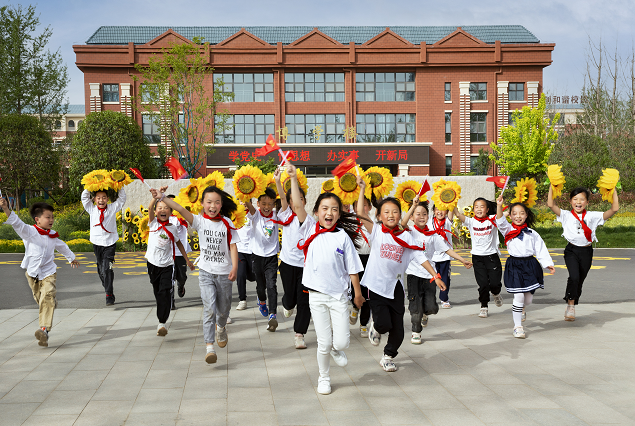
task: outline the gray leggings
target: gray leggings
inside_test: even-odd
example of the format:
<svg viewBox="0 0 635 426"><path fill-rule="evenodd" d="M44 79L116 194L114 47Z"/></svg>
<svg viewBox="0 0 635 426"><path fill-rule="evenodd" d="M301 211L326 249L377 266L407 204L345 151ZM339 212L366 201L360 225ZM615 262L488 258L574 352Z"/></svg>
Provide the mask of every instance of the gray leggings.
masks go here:
<svg viewBox="0 0 635 426"><path fill-rule="evenodd" d="M229 280L226 274L222 275L212 274L199 268L199 283L202 301L204 306L203 321L205 343L215 343L215 326L217 322L220 327L225 327L231 306L232 288L233 282Z"/></svg>

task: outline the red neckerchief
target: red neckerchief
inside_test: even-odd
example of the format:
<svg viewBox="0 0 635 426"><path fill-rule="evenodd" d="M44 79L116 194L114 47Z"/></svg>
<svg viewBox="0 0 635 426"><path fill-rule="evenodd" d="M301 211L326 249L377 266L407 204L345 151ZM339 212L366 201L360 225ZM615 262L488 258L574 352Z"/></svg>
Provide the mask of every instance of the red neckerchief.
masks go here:
<svg viewBox="0 0 635 426"><path fill-rule="evenodd" d="M187 229L189 226L188 222L184 219L180 217L177 217L178 220L181 225L186 227ZM171 215L171 217L176 217L175 215Z"/></svg>
<svg viewBox="0 0 635 426"><path fill-rule="evenodd" d="M265 218L272 218L273 214L273 209L268 216L264 215L260 209L259 208L260 215Z"/></svg>
<svg viewBox="0 0 635 426"><path fill-rule="evenodd" d="M214 217L209 216L205 213L203 213L203 217L210 220L215 222L220 221L224 224L227 230L227 235L228 247L230 246L232 238L231 234L231 230L235 229L234 227L230 226L227 220L222 216L220 214Z"/></svg>
<svg viewBox="0 0 635 426"><path fill-rule="evenodd" d="M157 217L157 223L159 224L159 228L156 230L150 232L157 232L163 229L171 241L173 250L173 259L175 259L175 242L174 235L167 229L166 225L170 225L170 224L169 220L164 222L160 221Z"/></svg>
<svg viewBox="0 0 635 426"><path fill-rule="evenodd" d="M446 218L443 219L443 221L438 221L436 217L434 217L433 220L434 231L443 237L450 246L452 245L451 241L449 241L447 234L448 233L449 233L454 236L458 239L458 237L452 233L452 231L445 228L445 224Z"/></svg>
<svg viewBox="0 0 635 426"><path fill-rule="evenodd" d="M382 228L381 229L383 233L387 233L391 235L394 241L397 242L400 246L414 250L425 250L425 245L426 244L422 243L422 247L410 245L398 237L398 236L404 232L403 230L398 231L397 228L389 229L383 223L381 224Z"/></svg>
<svg viewBox="0 0 635 426"><path fill-rule="evenodd" d="M586 238L589 242L592 242L592 232L591 230L585 222L584 219L587 213L586 209L582 211L581 217L582 215L581 219L572 208L571 212L574 217L581 223L584 234Z"/></svg>
<svg viewBox="0 0 635 426"><path fill-rule="evenodd" d="M488 216L484 218L480 218L475 216L473 218L479 222L482 223L486 221L490 221L494 227L497 227L496 223L494 218Z"/></svg>
<svg viewBox="0 0 635 426"><path fill-rule="evenodd" d="M362 223L360 219L358 219L359 225L357 231L358 234L361 235L366 244L370 246L370 244L364 232L363 231L363 227Z"/></svg>
<svg viewBox="0 0 635 426"><path fill-rule="evenodd" d="M522 234L525 233L531 233L531 230L529 230L526 223L523 223L523 224L519 226L513 223L511 223L513 230L508 233L505 237L505 244L507 245L510 240L516 237L520 237L518 238L522 241L523 237Z"/></svg>
<svg viewBox="0 0 635 426"><path fill-rule="evenodd" d="M37 231L40 235L48 235L50 239L51 238L58 238L59 236L60 235L56 232L51 230L46 230L41 228L36 225L33 225Z"/></svg>
<svg viewBox="0 0 635 426"><path fill-rule="evenodd" d="M104 213L107 208L108 207L102 208L104 209L97 207L100 212L99 223L93 226L101 226L101 227L105 232L110 233L112 233L106 229L103 224L104 218Z"/></svg>
<svg viewBox="0 0 635 426"><path fill-rule="evenodd" d="M272 219L270 219L270 221L279 225L286 226L290 225L294 218L297 216L295 212L293 210L292 213L289 218L285 221L281 221ZM271 217L273 213L273 211L270 216L268 217Z"/></svg>
<svg viewBox="0 0 635 426"><path fill-rule="evenodd" d="M301 245L298 240L297 247L298 249L303 251L305 260L307 255L309 246L316 237L321 234L328 232L332 232L336 230L336 226L329 228L321 228L319 224L320 223L316 223L316 232L312 235Z"/></svg>
<svg viewBox="0 0 635 426"><path fill-rule="evenodd" d="M414 225L414 228L419 232L425 235L426 236L430 236L436 234L437 232L429 229L427 225L422 229L420 228L416 225Z"/></svg>

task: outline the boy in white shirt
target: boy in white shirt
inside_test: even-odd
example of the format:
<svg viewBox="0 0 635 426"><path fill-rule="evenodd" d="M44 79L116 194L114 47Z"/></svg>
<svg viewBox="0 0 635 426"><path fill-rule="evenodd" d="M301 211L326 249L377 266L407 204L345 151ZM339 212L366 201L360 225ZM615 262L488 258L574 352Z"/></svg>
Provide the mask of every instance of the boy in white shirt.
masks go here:
<svg viewBox="0 0 635 426"><path fill-rule="evenodd" d="M255 277L253 271L253 266L252 251L250 246L250 242L252 230L251 222L248 218L246 222L241 228L237 230L240 240L237 244L238 258L237 285L239 297L239 302L236 309L239 310L243 310L247 309L247 304L246 281L255 281Z"/></svg>
<svg viewBox="0 0 635 426"><path fill-rule="evenodd" d="M116 221L116 213L121 210L126 200L126 194L123 188L118 192L117 200L108 205L109 197L106 191L97 191L94 196L94 200L91 200L91 193L85 189L82 193L81 200L85 210L89 213L90 219L90 240L93 245L96 261L98 274L106 293L106 305L114 305L115 299L113 286L114 276L113 265L115 261L116 242L119 239Z"/></svg>
<svg viewBox="0 0 635 426"><path fill-rule="evenodd" d="M58 233L51 230L54 222L54 208L46 203L35 203L30 209L31 216L36 224L32 226L26 225L17 215L10 210L6 199L0 198L0 206L7 216L6 224L11 225L15 231L23 240L25 248L25 254L21 267L26 270L25 274L35 300L39 307L39 329L34 333L39 345L47 348L49 334L52 324L54 310L57 305L56 294L56 271L57 267L54 261L54 251L56 250L66 257L73 268L79 267L79 263L75 258L74 253L68 248L67 244L58 238Z"/></svg>
<svg viewBox="0 0 635 426"><path fill-rule="evenodd" d="M193 264L189 259L187 254L192 252L191 248L188 241L188 229L189 225L187 221L174 215L170 215L170 222L176 227L179 238L184 247L185 251L177 250L174 261L175 275L175 279L177 283L178 295L181 299L185 294L185 283L187 279L187 268L194 270L195 268ZM171 295L171 309L176 310L174 294L174 291L172 288ZM175 195L168 195L167 197L173 200L175 199Z"/></svg>

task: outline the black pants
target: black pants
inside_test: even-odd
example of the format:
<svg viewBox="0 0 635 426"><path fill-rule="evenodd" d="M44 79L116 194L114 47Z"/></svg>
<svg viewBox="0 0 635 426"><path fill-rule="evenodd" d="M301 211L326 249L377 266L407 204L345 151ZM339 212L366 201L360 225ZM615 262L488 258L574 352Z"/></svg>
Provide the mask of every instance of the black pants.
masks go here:
<svg viewBox="0 0 635 426"><path fill-rule="evenodd" d="M239 301L246 301L247 296L246 291L246 284L247 280L252 281L252 282L256 280L253 271L253 262L251 253L244 253L238 252L238 261L239 259L237 274L237 285L239 297Z"/></svg>
<svg viewBox="0 0 635 426"><path fill-rule="evenodd" d="M475 278L479 288L479 300L482 307L486 308L490 299L490 292L495 295L497 295L501 292L502 286L502 265L498 253L484 256L472 255L472 259Z"/></svg>
<svg viewBox="0 0 635 426"><path fill-rule="evenodd" d="M361 326L366 326L370 318L370 306L368 302L368 289L360 284L360 287L362 295L364 296L366 300L361 307L357 307L359 310L359 318ZM360 259L362 263L365 269L369 258L369 254L359 254ZM364 271L358 273L360 283L363 277ZM355 297L355 292L353 287L351 287L352 301Z"/></svg>
<svg viewBox="0 0 635 426"><path fill-rule="evenodd" d="M112 265L115 261L116 243L109 246L105 246L93 245L95 257L96 257L97 271L100 279L105 290L107 301L114 301L115 299L113 286L114 276Z"/></svg>
<svg viewBox="0 0 635 426"><path fill-rule="evenodd" d="M171 308L171 293L173 288L174 266L158 267L147 261L147 269L151 284L152 284L157 307L157 317L160 323L164 324L168 320Z"/></svg>
<svg viewBox="0 0 635 426"><path fill-rule="evenodd" d="M187 265L184 257L176 255L175 258L175 279L180 285L184 286L187 279Z"/></svg>
<svg viewBox="0 0 635 426"><path fill-rule="evenodd" d="M584 281L592 265L593 253L593 249L591 245L584 247L577 246L569 243L564 250L564 260L569 274L564 299L565 301L574 300L574 304L577 305L581 294Z"/></svg>
<svg viewBox="0 0 635 426"><path fill-rule="evenodd" d="M388 299L369 290L369 301L373 322L374 329L381 334L388 333L387 343L384 348L384 354L393 357L397 356L399 348L403 342L404 336L404 324L403 317L405 312L404 301L404 292L401 282L397 281L394 292L394 299Z"/></svg>
<svg viewBox="0 0 635 426"><path fill-rule="evenodd" d="M277 298L278 294L276 280L277 282L277 277L278 257L275 255L268 257L263 257L253 254L253 269L256 280L256 289L259 302L268 301L269 314L276 314L277 308Z"/></svg>
<svg viewBox="0 0 635 426"><path fill-rule="evenodd" d="M446 290L440 291L439 294L439 299L444 302L449 302L449 295L451 275L451 260L445 260L447 261L435 262L435 267L437 271L441 276L441 280L446 284Z"/></svg>
<svg viewBox="0 0 635 426"><path fill-rule="evenodd" d="M431 283L429 279L423 278L410 274L407 278L407 285L409 308L413 332L421 333L423 327L421 323L423 314L428 315L433 315L438 313L439 309L436 299L436 291L437 287L435 282Z"/></svg>
<svg viewBox="0 0 635 426"><path fill-rule="evenodd" d="M282 299L282 304L285 309L290 310L297 306L296 316L294 322L294 329L295 333L306 334L310 323L311 315L309 304L309 293L307 288L302 285L303 268L289 265L281 261L279 267L280 277L282 281L284 292Z"/></svg>

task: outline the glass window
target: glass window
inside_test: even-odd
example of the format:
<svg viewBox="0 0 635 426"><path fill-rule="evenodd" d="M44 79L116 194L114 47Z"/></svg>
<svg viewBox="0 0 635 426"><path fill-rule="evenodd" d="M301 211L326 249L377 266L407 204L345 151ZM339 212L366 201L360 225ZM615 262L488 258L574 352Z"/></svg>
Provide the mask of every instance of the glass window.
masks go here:
<svg viewBox="0 0 635 426"><path fill-rule="evenodd" d="M357 114L356 124L357 142L414 142L416 134L416 114Z"/></svg>
<svg viewBox="0 0 635 426"><path fill-rule="evenodd" d="M285 73L285 102L344 102L345 98L345 92L344 73Z"/></svg>
<svg viewBox="0 0 635 426"><path fill-rule="evenodd" d="M264 144L269 134L275 134L275 115L231 115L226 123L228 128L215 132L215 143L259 144Z"/></svg>
<svg viewBox="0 0 635 426"><path fill-rule="evenodd" d="M451 113L445 113L445 141L446 143L450 143L452 142L451 135Z"/></svg>
<svg viewBox="0 0 635 426"><path fill-rule="evenodd" d="M415 73L356 73L356 99L358 102L369 101L388 102L397 101L415 101Z"/></svg>
<svg viewBox="0 0 635 426"><path fill-rule="evenodd" d="M103 101L106 102L119 102L119 85L117 84L104 84L103 87Z"/></svg>
<svg viewBox="0 0 635 426"><path fill-rule="evenodd" d="M55 122L55 129L61 129L62 125L61 121L57 120Z"/></svg>
<svg viewBox="0 0 635 426"><path fill-rule="evenodd" d="M470 100L474 101L475 100L487 100L487 83L470 83L469 89L470 95Z"/></svg>
<svg viewBox="0 0 635 426"><path fill-rule="evenodd" d="M446 156L445 159L445 174L446 176L450 176L452 172L452 156Z"/></svg>
<svg viewBox="0 0 635 426"><path fill-rule="evenodd" d="M73 129L74 131L75 127L75 123L74 120L69 120L68 123L68 127L69 129Z"/></svg>
<svg viewBox="0 0 635 426"><path fill-rule="evenodd" d="M323 115L317 114L315 115L286 115L286 124L289 134L287 141L289 143L345 143L344 135L345 127L345 114L329 114Z"/></svg>
<svg viewBox="0 0 635 426"><path fill-rule="evenodd" d="M220 73L215 75L215 89L227 93L233 93L234 97L233 102L274 102L274 92L273 73L255 74L240 74Z"/></svg>
<svg viewBox="0 0 635 426"><path fill-rule="evenodd" d="M142 121L143 137L147 144L160 144L161 140L160 128L158 124L153 121L152 117L148 114L142 114Z"/></svg>
<svg viewBox="0 0 635 426"><path fill-rule="evenodd" d="M476 163L478 159L478 155L471 155L470 158L470 170L473 171L476 169Z"/></svg>
<svg viewBox="0 0 635 426"><path fill-rule="evenodd" d="M451 83L445 83L444 98L445 101L451 101Z"/></svg>
<svg viewBox="0 0 635 426"><path fill-rule="evenodd" d="M510 83L509 86L509 91L508 100L511 101L524 101L524 83Z"/></svg>
<svg viewBox="0 0 635 426"><path fill-rule="evenodd" d="M486 131L486 123L487 113L470 113L470 142L486 142L487 138Z"/></svg>

